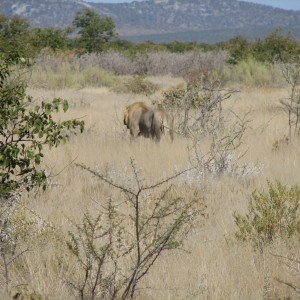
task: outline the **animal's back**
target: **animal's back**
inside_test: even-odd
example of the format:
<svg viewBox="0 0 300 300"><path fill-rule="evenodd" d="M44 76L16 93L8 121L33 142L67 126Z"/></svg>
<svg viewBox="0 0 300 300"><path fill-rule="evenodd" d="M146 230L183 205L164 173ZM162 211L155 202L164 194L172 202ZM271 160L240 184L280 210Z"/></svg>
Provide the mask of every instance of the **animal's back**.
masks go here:
<svg viewBox="0 0 300 300"><path fill-rule="evenodd" d="M136 102L130 105L129 105L125 108L124 115L124 123L130 131L131 136L136 137L141 134L147 137L148 137L150 133L145 128L141 126L141 121L144 115L151 111L150 107L149 107L143 102Z"/></svg>

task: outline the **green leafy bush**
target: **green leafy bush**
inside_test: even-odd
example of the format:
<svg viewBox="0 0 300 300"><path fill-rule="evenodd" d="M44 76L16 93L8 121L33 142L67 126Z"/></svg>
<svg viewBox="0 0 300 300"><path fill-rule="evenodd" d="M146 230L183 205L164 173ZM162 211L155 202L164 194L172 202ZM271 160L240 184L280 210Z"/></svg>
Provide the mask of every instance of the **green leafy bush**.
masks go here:
<svg viewBox="0 0 300 300"><path fill-rule="evenodd" d="M39 168L39 166L44 155L44 146L56 147L63 142L67 141L71 133L76 133L78 129L82 132L84 128L84 122L75 119L60 122L54 121L54 115L62 109L65 113L68 109L68 101L56 97L52 102L47 103L43 102L39 105L34 104L32 97L26 95L26 84L17 73L19 65L26 61L22 58L12 61L8 61L0 58L0 193L0 198L22 186L29 190L36 185L46 186L47 180L45 172Z"/></svg>
<svg viewBox="0 0 300 300"><path fill-rule="evenodd" d="M263 39L258 39L253 43L252 50L252 54L255 59L262 62L269 62L273 63L279 60L281 61L288 62L292 61L299 56L300 51L300 47L299 43L290 33L286 34L282 29L278 28L271 32L268 36Z"/></svg>
<svg viewBox="0 0 300 300"><path fill-rule="evenodd" d="M299 213L300 195L300 186L296 185L289 188L281 183L279 182L274 183L268 182L268 191L253 191L248 207L248 213L244 215L236 213L234 215L235 222L239 229L236 233L237 239L243 241L249 241L253 242L255 246L259 246L261 247L273 241L278 238L289 238L293 236L299 236L300 232L300 217Z"/></svg>

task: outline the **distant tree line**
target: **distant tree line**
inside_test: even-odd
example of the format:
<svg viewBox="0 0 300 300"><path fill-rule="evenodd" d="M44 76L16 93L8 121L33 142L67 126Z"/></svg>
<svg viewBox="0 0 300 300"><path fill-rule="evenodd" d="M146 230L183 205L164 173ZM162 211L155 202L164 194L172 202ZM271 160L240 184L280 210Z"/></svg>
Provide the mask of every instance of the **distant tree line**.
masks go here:
<svg viewBox="0 0 300 300"><path fill-rule="evenodd" d="M294 38L291 34L285 34L279 27L264 38L259 38L252 42L241 36L238 36L227 41L211 44L175 41L170 43L164 43L158 44L148 41L136 44L119 38L116 32L113 20L109 17L104 18L100 16L94 11L87 8L82 11L77 13L73 21L73 26L68 28L32 28L29 21L18 16L10 17L0 15L0 52L10 58L19 57L32 58L39 54L41 50L46 48L50 51L72 51L79 54L90 53L98 53L110 50L126 53L129 57L133 57L138 53L144 53L158 51L164 51L180 53L199 50L204 51L209 51L226 50L229 54L229 63L235 64L242 60L253 59L264 62L269 62L273 63L277 60L286 61L292 60L300 55L300 42Z"/></svg>

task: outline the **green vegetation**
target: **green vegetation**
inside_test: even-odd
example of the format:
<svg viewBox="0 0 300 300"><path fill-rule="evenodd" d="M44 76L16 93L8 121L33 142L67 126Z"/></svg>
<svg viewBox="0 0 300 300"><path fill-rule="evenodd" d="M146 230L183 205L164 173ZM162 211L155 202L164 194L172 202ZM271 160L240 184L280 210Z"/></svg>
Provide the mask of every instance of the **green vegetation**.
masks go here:
<svg viewBox="0 0 300 300"><path fill-rule="evenodd" d="M29 191L36 187L47 188L48 180L43 164L45 148L57 147L69 139L71 135L83 131L85 122L75 119L58 122L58 113L68 111L68 101L57 97L50 102L35 102L26 92L28 81L30 86L46 89L80 88L88 86L110 86L115 92L150 95L159 90L159 85L148 80L146 76L171 74L185 78L185 83L162 93L162 104L176 114L176 133L183 136L193 144L189 148L189 161L198 176L187 178L198 188L204 177L221 179L228 175L246 181L248 174L257 170L249 164L239 165L234 152L241 144L248 123L247 114L242 118L233 111L232 125L226 123L222 102L238 91L227 88L236 84L259 87L290 85L290 96L281 102L288 116L289 133L286 144L300 135L300 71L299 64L300 44L290 35L285 35L279 28L265 38L250 42L241 36L215 45L178 42L156 44L149 41L138 44L120 40L116 37L115 26L110 18L101 18L94 11L87 9L76 15L73 23L75 28L62 29L46 28L31 28L29 22L19 17L10 18L0 15L0 136L0 266L1 284L6 287L7 295L12 291L10 272L13 265L20 265L23 273L28 273L26 264L19 259L40 239L61 234L60 229L52 227L42 219L28 219L27 213L18 200L25 190ZM89 213L87 208L81 219L76 218L66 240L46 241L54 244L59 243L61 257L49 258L49 264L60 267L69 293L73 292L78 299L124 299L138 297L140 284L159 259L163 258L163 252L181 249L190 232L195 228L195 222L205 211L202 194L208 187L193 190L192 186L186 184L182 185L172 181L187 171L177 172L172 176L150 184L143 180L141 172L131 160L131 174L127 168L125 176L107 170L102 173L80 164L81 169L89 172L99 187L99 202L95 201L97 210ZM300 238L300 185L289 187L279 182L269 183L267 191L253 191L246 214L234 213L234 220L237 226L236 239L250 243L260 249L278 239ZM14 298L24 298L41 299L42 292L36 292L25 285L17 286ZM89 183L83 182L82 191L88 190ZM203 140L207 143L209 149L204 153ZM149 162L155 166L153 156ZM185 190L182 198L179 189ZM279 150L279 141L274 147ZM101 151L97 148L97 158ZM98 189L93 186L93 194ZM28 277L24 282L31 282Z"/></svg>
<svg viewBox="0 0 300 300"><path fill-rule="evenodd" d="M227 41L211 45L202 43L173 41L169 43L162 43L158 44L148 41L136 44L125 40L118 39L115 29L115 25L111 18L102 18L94 11L90 9L86 9L77 13L73 21L73 27L64 29L54 28L31 28L29 22L25 19L18 17L14 17L10 18L0 14L0 51L5 55L12 58L19 56L30 58L36 57L42 50L46 48L50 51L56 52L63 51L72 51L79 54L90 53L100 53L110 51L116 51L122 53L131 59L142 53L145 54L152 52L184 53L192 51L206 52L218 51L223 50L229 52L228 63L232 64L236 64L242 61L253 60L265 63L274 63L278 61L288 62L299 56L300 52L300 43L290 34L285 34L279 27L270 33L264 38L259 38L251 42L240 35Z"/></svg>
<svg viewBox="0 0 300 300"><path fill-rule="evenodd" d="M9 18L0 14L0 50L6 59L14 59L18 57L23 57L31 63L36 62L35 66L32 70L30 85L35 87L50 88L68 88L72 87L81 88L85 86L103 86L110 87L115 86L116 79L115 75L158 75L171 74L175 76L189 77L194 76L194 80L202 81L203 77L209 80L214 76L221 77L224 83L231 85L260 86L285 86L287 81L283 79L278 63L284 63L295 62L300 53L300 43L289 34L284 34L283 30L277 29L263 39L261 38L251 42L240 36L218 44L211 45L174 41L170 43L156 44L150 41L137 44L118 39L115 32L115 26L111 18L102 18L90 9L86 9L76 15L73 22L74 28L61 29L57 28L31 28L28 21L19 17ZM144 93L149 94L155 90L141 91L143 81L135 77L119 85L118 89L123 92ZM48 64L50 55L57 58L60 63ZM89 60L89 55L93 56L94 63L89 61L89 66L84 66L84 60ZM85 58L77 64L78 53ZM39 65L41 55L45 57L44 61ZM223 54L218 57L221 52L226 53L227 57ZM60 60L61 56L67 59Z"/></svg>
<svg viewBox="0 0 300 300"><path fill-rule="evenodd" d="M258 61L253 58L242 60L233 65L227 64L222 67L220 71L219 71L225 82L230 85L252 86L259 87L263 87L270 86L281 87L286 85L284 78L282 77L282 73L279 66L276 64L271 64L266 62L262 62Z"/></svg>
<svg viewBox="0 0 300 300"><path fill-rule="evenodd" d="M84 52L89 52L87 53L96 52L102 52L107 44L111 41L116 34L115 31L115 26L111 18L101 18L97 13L90 9L85 9L84 11L77 13L73 22L74 26L78 29L78 33L80 37L75 39L75 44Z"/></svg>
<svg viewBox="0 0 300 300"><path fill-rule="evenodd" d="M277 61L282 61L287 62L292 60L299 56L300 52L300 45L299 41L295 40L290 34L286 35L283 32L280 28L277 28L267 36L263 39L256 39L252 44L244 38L239 36L228 41L220 44L222 48L228 50L230 55L228 62L234 64L244 60L250 59L254 59L261 62L265 62L274 63Z"/></svg>
<svg viewBox="0 0 300 300"><path fill-rule="evenodd" d="M15 60L0 59L0 131L1 135L0 146L1 151L0 160L0 195L5 197L15 190L23 186L28 190L32 189L35 185L46 187L47 183L47 178L44 170L40 170L39 166L44 156L44 146L56 147L67 140L71 133L75 133L79 128L82 133L84 126L84 122L75 119L60 122L54 121L54 116L61 108L65 113L68 109L68 101L58 98L53 99L53 101L48 103L34 104L32 98L26 94L26 83L22 81L18 71L26 61L23 57Z"/></svg>
<svg viewBox="0 0 300 300"><path fill-rule="evenodd" d="M300 195L300 187L296 185L289 188L281 183L279 182L274 183L268 182L268 191L257 191L253 192L248 206L248 212L244 215L236 213L234 216L235 222L239 229L236 233L236 237L240 240L245 241L251 241L256 246L262 247L278 238L289 238L293 236L300 237L300 217L299 213Z"/></svg>
<svg viewBox="0 0 300 300"><path fill-rule="evenodd" d="M66 50L69 46L68 35L73 31L69 28L70 29L50 28L37 28L32 31L34 37L32 41L32 46L36 49L42 49L46 48L51 49L55 52L59 50Z"/></svg>
<svg viewBox="0 0 300 300"><path fill-rule="evenodd" d="M30 29L30 23L25 19L19 17L15 17L9 18L3 15L0 15L0 52L12 59L19 57L19 56L24 57L28 57L34 52L33 48L31 44L32 38L32 33Z"/></svg>

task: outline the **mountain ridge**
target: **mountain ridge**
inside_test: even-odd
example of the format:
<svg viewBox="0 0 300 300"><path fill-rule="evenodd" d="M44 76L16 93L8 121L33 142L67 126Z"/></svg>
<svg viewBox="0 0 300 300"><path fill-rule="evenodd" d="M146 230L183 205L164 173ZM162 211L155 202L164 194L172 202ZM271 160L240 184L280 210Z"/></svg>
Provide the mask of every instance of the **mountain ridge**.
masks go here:
<svg viewBox="0 0 300 300"><path fill-rule="evenodd" d="M300 28L300 11L285 10L264 5L235 0L152 0L136 1L129 3L95 3L79 0L2 0L1 3L3 13L8 16L19 15L29 20L34 27L66 27L71 25L76 13L86 8L92 8L102 16L107 16L112 17L116 25L117 32L123 37L129 37L148 35L157 35L189 32L226 31L247 31L247 28L271 28L280 27L287 30L292 27L295 32Z"/></svg>

